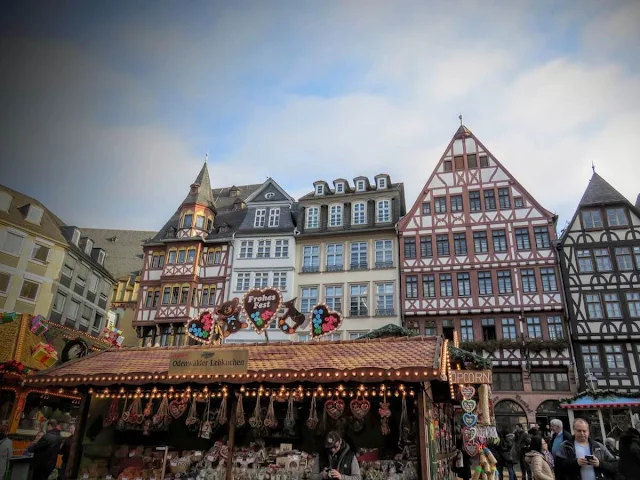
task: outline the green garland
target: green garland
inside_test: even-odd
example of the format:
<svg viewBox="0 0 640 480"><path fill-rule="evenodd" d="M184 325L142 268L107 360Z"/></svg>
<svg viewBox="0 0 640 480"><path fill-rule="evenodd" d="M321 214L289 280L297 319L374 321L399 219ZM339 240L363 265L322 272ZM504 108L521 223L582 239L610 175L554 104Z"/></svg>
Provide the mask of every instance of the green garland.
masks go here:
<svg viewBox="0 0 640 480"><path fill-rule="evenodd" d="M481 369L492 369L492 360L489 358L485 358L465 349L461 348L457 348L451 345L450 344L448 348L450 359L458 362L469 363L475 364L476 368Z"/></svg>
<svg viewBox="0 0 640 480"><path fill-rule="evenodd" d="M560 399L559 402L562 404L568 404L579 399L587 397L591 398L595 400L600 399L604 399L612 397L623 397L636 399L640 399L640 392L622 392L608 389L604 390L600 389L594 390L587 390L579 393L572 397Z"/></svg>
<svg viewBox="0 0 640 480"><path fill-rule="evenodd" d="M398 337L407 336L405 337L417 336L418 334L397 325L392 324L388 324L384 326L372 331L367 334L358 338L365 339L373 339L389 337Z"/></svg>

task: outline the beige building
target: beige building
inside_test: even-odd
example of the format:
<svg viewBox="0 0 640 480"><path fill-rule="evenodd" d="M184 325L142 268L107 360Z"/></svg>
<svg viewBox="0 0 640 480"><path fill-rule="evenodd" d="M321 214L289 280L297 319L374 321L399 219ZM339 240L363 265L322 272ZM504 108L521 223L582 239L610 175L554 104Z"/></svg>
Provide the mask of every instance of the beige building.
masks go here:
<svg viewBox="0 0 640 480"><path fill-rule="evenodd" d="M315 304L324 303L331 309L340 312L343 318L342 326L337 332L322 338L329 340L352 339L388 324L401 325L399 301L398 247L395 226L405 211L403 183L392 184L388 174L376 175L372 184L367 177L356 177L351 186L346 179L336 179L331 189L326 181L314 182L314 191L299 199L298 235L296 241L296 289L299 310L308 315ZM298 332L298 340L305 341L309 339L308 330Z"/></svg>

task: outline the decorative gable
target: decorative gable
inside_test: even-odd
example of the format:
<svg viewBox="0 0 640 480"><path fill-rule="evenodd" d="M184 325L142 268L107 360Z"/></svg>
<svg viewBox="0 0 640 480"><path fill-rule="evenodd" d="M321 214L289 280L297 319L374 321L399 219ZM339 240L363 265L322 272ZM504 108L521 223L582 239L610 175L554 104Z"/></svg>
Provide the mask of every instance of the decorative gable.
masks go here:
<svg viewBox="0 0 640 480"><path fill-rule="evenodd" d="M249 206L259 204L274 204L293 203L294 199L285 192L272 178L268 178L257 190L246 199L245 203Z"/></svg>

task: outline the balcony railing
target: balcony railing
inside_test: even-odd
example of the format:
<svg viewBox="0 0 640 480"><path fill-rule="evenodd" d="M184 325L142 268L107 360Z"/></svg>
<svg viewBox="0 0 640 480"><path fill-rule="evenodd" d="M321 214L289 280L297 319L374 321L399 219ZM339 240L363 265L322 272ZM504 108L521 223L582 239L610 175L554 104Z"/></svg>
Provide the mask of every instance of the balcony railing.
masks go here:
<svg viewBox="0 0 640 480"><path fill-rule="evenodd" d="M350 269L353 270L367 270L368 268L368 263L366 262L361 262L359 263L351 263L350 265Z"/></svg>
<svg viewBox="0 0 640 480"><path fill-rule="evenodd" d="M351 309L350 312L350 316L353 317L364 317L368 316L368 309L364 308L359 308L361 309Z"/></svg>
<svg viewBox="0 0 640 480"><path fill-rule="evenodd" d="M315 273L319 272L319 266L303 266L302 271L302 273Z"/></svg>
<svg viewBox="0 0 640 480"><path fill-rule="evenodd" d="M344 267L342 264L336 264L332 265L326 265L326 271L328 272L332 272L343 271Z"/></svg>
<svg viewBox="0 0 640 480"><path fill-rule="evenodd" d="M378 269L382 269L393 268L393 261L386 261L384 262L375 262L375 268Z"/></svg>
<svg viewBox="0 0 640 480"><path fill-rule="evenodd" d="M388 308L390 309L376 309L375 314L377 316L395 316L395 310L392 308Z"/></svg>

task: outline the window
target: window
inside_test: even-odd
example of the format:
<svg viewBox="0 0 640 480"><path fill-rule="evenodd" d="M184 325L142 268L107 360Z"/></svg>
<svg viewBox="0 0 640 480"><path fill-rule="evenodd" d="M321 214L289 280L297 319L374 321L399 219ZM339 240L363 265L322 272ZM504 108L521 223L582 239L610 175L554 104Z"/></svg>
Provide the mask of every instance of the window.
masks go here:
<svg viewBox="0 0 640 480"><path fill-rule="evenodd" d="M349 340L356 340L363 337L366 333L367 332L349 332Z"/></svg>
<svg viewBox="0 0 640 480"><path fill-rule="evenodd" d="M512 283L511 272L507 270L502 270L497 272L498 290L499 294L509 294L513 293Z"/></svg>
<svg viewBox="0 0 640 480"><path fill-rule="evenodd" d="M384 178L378 178L377 181L377 188L382 189L388 188L387 187L387 183L386 178L382 177Z"/></svg>
<svg viewBox="0 0 640 480"><path fill-rule="evenodd" d="M367 291L367 284L359 284L357 285L350 285L350 316L366 316L368 313L367 302L368 304Z"/></svg>
<svg viewBox="0 0 640 480"><path fill-rule="evenodd" d="M492 276L490 271L486 271L484 272L478 272L478 277L479 295L493 295L492 280Z"/></svg>
<svg viewBox="0 0 640 480"><path fill-rule="evenodd" d="M585 229L591 229L602 228L603 225L601 215L599 210L586 210L582 212L583 224Z"/></svg>
<svg viewBox="0 0 640 480"><path fill-rule="evenodd" d="M195 260L196 254L196 250L194 249L188 249L187 252L187 257L186 262L189 263L193 263Z"/></svg>
<svg viewBox="0 0 640 480"><path fill-rule="evenodd" d="M312 311L312 309L318 302L318 287L302 287L301 290L301 312L306 314Z"/></svg>
<svg viewBox="0 0 640 480"><path fill-rule="evenodd" d="M593 263L590 250L577 250L578 267L580 272L585 273L593 272L594 268L593 267Z"/></svg>
<svg viewBox="0 0 640 480"><path fill-rule="evenodd" d="M496 205L495 194L494 190L486 190L483 192L484 196L485 210L496 210Z"/></svg>
<svg viewBox="0 0 640 480"><path fill-rule="evenodd" d="M7 230L2 249L2 250L12 255L19 256L21 253L23 245L24 237L21 236Z"/></svg>
<svg viewBox="0 0 640 480"><path fill-rule="evenodd" d="M469 192L469 199L470 211L473 212L477 212L482 210L480 192L478 191L472 191L474 192Z"/></svg>
<svg viewBox="0 0 640 480"><path fill-rule="evenodd" d="M162 304L165 305L169 304L170 297L171 293L171 288L169 287L165 287L163 291L163 293Z"/></svg>
<svg viewBox="0 0 640 480"><path fill-rule="evenodd" d="M181 264L185 262L186 252L185 250L179 250L178 253L177 263Z"/></svg>
<svg viewBox="0 0 640 480"><path fill-rule="evenodd" d="M325 286L325 302L329 309L339 312L342 312L342 308L343 286Z"/></svg>
<svg viewBox="0 0 640 480"><path fill-rule="evenodd" d="M90 292L95 293L97 290L99 282L99 277L97 276L93 273L91 273L89 277L89 290Z"/></svg>
<svg viewBox="0 0 640 480"><path fill-rule="evenodd" d="M70 303L69 310L67 314L66 318L70 320L74 320L78 317L77 316L80 306L79 302L76 301L72 299Z"/></svg>
<svg viewBox="0 0 640 480"><path fill-rule="evenodd" d="M93 315L93 310L90 306L86 305L85 305L83 310L82 317L84 319L89 320Z"/></svg>
<svg viewBox="0 0 640 480"><path fill-rule="evenodd" d="M455 156L454 159L455 169L458 170L463 170L464 168L464 160L463 156Z"/></svg>
<svg viewBox="0 0 640 480"><path fill-rule="evenodd" d="M431 206L430 202L426 202L422 203L422 215L431 215Z"/></svg>
<svg viewBox="0 0 640 480"><path fill-rule="evenodd" d="M199 215L197 216L196 217L196 228L202 229L204 228L204 224L205 218L204 216Z"/></svg>
<svg viewBox="0 0 640 480"><path fill-rule="evenodd" d="M268 258L270 257L271 249L271 240L260 240L258 241L257 250L257 258Z"/></svg>
<svg viewBox="0 0 640 480"><path fill-rule="evenodd" d="M487 168L489 165L488 158L486 155L482 155L478 158L480 158L480 164L481 168Z"/></svg>
<svg viewBox="0 0 640 480"><path fill-rule="evenodd" d="M0 292L1 294L5 294L7 293L9 289L9 285L11 276L8 273L4 272L0 272Z"/></svg>
<svg viewBox="0 0 640 480"><path fill-rule="evenodd" d="M473 232L474 244L474 249L475 253L488 253L488 241L486 232Z"/></svg>
<svg viewBox="0 0 640 480"><path fill-rule="evenodd" d="M377 222L382 223L391 221L390 200L381 200L377 202Z"/></svg>
<svg viewBox="0 0 640 480"><path fill-rule="evenodd" d="M424 258L432 257L433 255L432 243L432 239L429 235L429 237L420 237L420 241L421 257Z"/></svg>
<svg viewBox="0 0 640 480"><path fill-rule="evenodd" d="M254 227L263 227L265 226L266 218L266 209L256 209L255 213L254 222Z"/></svg>
<svg viewBox="0 0 640 480"><path fill-rule="evenodd" d="M622 316L621 308L619 298L616 293L612 293L606 294L606 292L603 296L607 318L621 318Z"/></svg>
<svg viewBox="0 0 640 480"><path fill-rule="evenodd" d="M376 315L394 315L394 308L393 295L394 291L392 283L377 283L376 286ZM416 292L417 290L417 279L416 281Z"/></svg>
<svg viewBox="0 0 640 480"><path fill-rule="evenodd" d="M517 336L517 332L515 324L515 320L512 318L503 318L501 322L502 326L502 335L503 339L510 340L516 340Z"/></svg>
<svg viewBox="0 0 640 480"><path fill-rule="evenodd" d="M562 320L560 316L547 316L547 321L549 336L550 340L561 340L564 338L564 334L562 324Z"/></svg>
<svg viewBox="0 0 640 480"><path fill-rule="evenodd" d="M631 253L629 248L623 247L621 248L616 248L615 251L616 260L618 267L619 271L624 271L633 270L633 265Z"/></svg>
<svg viewBox="0 0 640 480"><path fill-rule="evenodd" d="M471 296L470 277L469 273L457 273L457 280L458 296Z"/></svg>
<svg viewBox="0 0 640 480"><path fill-rule="evenodd" d="M416 275L407 275L406 278L406 298L418 298L418 279Z"/></svg>
<svg viewBox="0 0 640 480"><path fill-rule="evenodd" d="M319 245L312 245L310 246L303 246L303 271L312 272L318 271L319 263Z"/></svg>
<svg viewBox="0 0 640 480"><path fill-rule="evenodd" d="M524 208L524 201L522 197L514 197L513 199L515 208Z"/></svg>
<svg viewBox="0 0 640 480"><path fill-rule="evenodd" d="M269 212L269 216L268 225L270 227L278 227L280 222L280 208L271 208Z"/></svg>
<svg viewBox="0 0 640 480"><path fill-rule="evenodd" d="M423 275L423 298L433 298L436 296L435 283L435 279L434 275Z"/></svg>
<svg viewBox="0 0 640 480"><path fill-rule="evenodd" d="M511 373L495 372L493 374L493 386L495 391L522 391L524 390L523 386L522 373L515 372Z"/></svg>
<svg viewBox="0 0 640 480"><path fill-rule="evenodd" d="M176 260L176 251L174 250L170 251L169 250L167 262L169 264L174 264Z"/></svg>
<svg viewBox="0 0 640 480"><path fill-rule="evenodd" d="M210 305L215 305L216 295L216 287L212 286L209 290L207 287L203 288L202 294L201 305L203 307Z"/></svg>
<svg viewBox="0 0 640 480"><path fill-rule="evenodd" d="M550 239L549 232L547 227L534 227L534 236L537 249L550 249Z"/></svg>
<svg viewBox="0 0 640 480"><path fill-rule="evenodd" d="M209 250L207 256L207 263L210 264L219 264L221 263L222 251L218 249L214 250Z"/></svg>
<svg viewBox="0 0 640 480"><path fill-rule="evenodd" d="M453 296L453 292L452 277L450 274L440 274L439 278L440 284L440 295L443 297L449 297Z"/></svg>
<svg viewBox="0 0 640 480"><path fill-rule="evenodd" d="M191 214L185 214L183 218L183 228L190 228L192 227L193 215Z"/></svg>
<svg viewBox="0 0 640 480"><path fill-rule="evenodd" d="M454 195L450 197L451 209L452 212L459 212L463 211L463 205L462 196L460 195Z"/></svg>
<svg viewBox="0 0 640 480"><path fill-rule="evenodd" d="M103 251L99 251L97 260L100 265L102 265L104 264L104 260L106 256L105 252ZM163 255L163 259L164 261L164 257Z"/></svg>
<svg viewBox="0 0 640 480"><path fill-rule="evenodd" d="M342 214L343 210L341 205L331 205L330 210L329 227L335 227L342 226Z"/></svg>
<svg viewBox="0 0 640 480"><path fill-rule="evenodd" d="M636 292L627 292L626 295L627 302L629 310L630 316L635 318L640 317L640 293ZM1 278L0 281L0 290L1 292L2 285Z"/></svg>
<svg viewBox="0 0 640 480"><path fill-rule="evenodd" d="M523 292L528 293L533 293L537 292L536 280L535 275L535 271L532 269L522 269L521 272L523 288Z"/></svg>
<svg viewBox="0 0 640 480"><path fill-rule="evenodd" d="M435 213L438 214L443 214L447 212L447 210L446 197L438 197L440 198L435 198L434 202L435 208Z"/></svg>
<svg viewBox="0 0 640 480"><path fill-rule="evenodd" d="M101 327L102 323L103 317L102 315L96 312L95 315L92 327L93 327L93 330L95 330L99 331Z"/></svg>
<svg viewBox="0 0 640 480"><path fill-rule="evenodd" d="M531 373L531 386L533 391L569 391L569 382L567 373L557 373L552 372L548 373Z"/></svg>
<svg viewBox="0 0 640 480"><path fill-rule="evenodd" d="M556 276L554 268L541 268L540 272L542 287L543 292L554 292L558 290Z"/></svg>
<svg viewBox="0 0 640 480"><path fill-rule="evenodd" d="M365 203L354 203L353 206L353 212L352 225L364 225L366 222L366 207Z"/></svg>
<svg viewBox="0 0 640 480"><path fill-rule="evenodd" d="M375 260L376 268L384 268L393 266L393 240L377 240L374 242L375 252Z"/></svg>
<svg viewBox="0 0 640 480"><path fill-rule="evenodd" d="M477 159L476 154L468 154L467 156L467 160L468 168L477 168Z"/></svg>
<svg viewBox="0 0 640 480"><path fill-rule="evenodd" d="M504 209L508 209L511 207L510 203L509 188L499 188L498 191L499 206L501 210Z"/></svg>
<svg viewBox="0 0 640 480"><path fill-rule="evenodd" d="M255 273L254 282L254 288L264 288L268 287L269 283L269 276L268 272L257 272Z"/></svg>
<svg viewBox="0 0 640 480"><path fill-rule="evenodd" d="M73 275L73 271L75 266L75 260L72 258L69 257L65 258L61 273L68 278L71 279Z"/></svg>
<svg viewBox="0 0 640 480"><path fill-rule="evenodd" d="M404 240L404 254L405 258L407 258L411 259L416 257L416 242L415 238L411 238L405 237Z"/></svg>
<svg viewBox="0 0 640 480"><path fill-rule="evenodd" d="M338 194L343 194L344 192L344 183L340 182L338 182L335 186L335 193Z"/></svg>
<svg viewBox="0 0 640 480"><path fill-rule="evenodd" d="M157 269L158 267L159 257L158 255L154 255L152 258L151 268L153 269Z"/></svg>
<svg viewBox="0 0 640 480"><path fill-rule="evenodd" d="M453 340L455 329L453 320L443 320L442 325L443 336L447 339L451 341L453 341Z"/></svg>
<svg viewBox="0 0 640 480"><path fill-rule="evenodd" d="M32 259L42 263L46 263L47 262L50 251L51 250L47 247L39 244L35 244L32 253Z"/></svg>
<svg viewBox="0 0 640 480"><path fill-rule="evenodd" d="M322 184L318 184L317 186L316 184L315 191L316 195L323 195L324 193L324 185Z"/></svg>
<svg viewBox="0 0 640 480"><path fill-rule="evenodd" d="M597 345L581 345L581 351L586 371L595 370L601 370L601 365L600 358Z"/></svg>
<svg viewBox="0 0 640 480"><path fill-rule="evenodd" d="M637 268L640 269L640 247L633 247L633 250Z"/></svg>
<svg viewBox="0 0 640 480"><path fill-rule="evenodd" d="M367 250L368 242L351 242L351 251L350 260L351 268L367 268Z"/></svg>
<svg viewBox="0 0 640 480"><path fill-rule="evenodd" d="M507 252L506 231L504 230L492 230L492 236L493 246L494 252Z"/></svg>
<svg viewBox="0 0 640 480"><path fill-rule="evenodd" d="M474 341L472 320L468 319L462 319L460 322L461 326L460 330L461 336L461 341L466 342L472 342Z"/></svg>
<svg viewBox="0 0 640 480"><path fill-rule="evenodd" d="M236 287L236 291L248 291L250 286L250 273L248 272L240 272L242 273L238 273Z"/></svg>
<svg viewBox="0 0 640 480"><path fill-rule="evenodd" d="M596 263L596 267L599 272L611 271L612 269L611 259L610 258L608 249L604 248L602 249L595 249L594 254Z"/></svg>
<svg viewBox="0 0 640 480"><path fill-rule="evenodd" d="M444 161L444 165L443 167L445 172L451 172L452 170L452 161L450 160L446 160Z"/></svg>
<svg viewBox="0 0 640 480"><path fill-rule="evenodd" d="M607 216L608 222L610 227L619 226L623 226L628 225L628 221L625 212L623 208L612 208L607 210Z"/></svg>
<svg viewBox="0 0 640 480"><path fill-rule="evenodd" d="M526 319L527 325L527 331L529 338L536 339L542 339L542 331L540 319L539 317L529 317Z"/></svg>
<svg viewBox="0 0 640 480"><path fill-rule="evenodd" d="M275 243L275 250L274 254L275 258L284 258L288 257L289 249L289 240L285 239L280 239L282 240L276 240Z"/></svg>
<svg viewBox="0 0 640 480"><path fill-rule="evenodd" d="M518 250L530 250L531 248L529 233L528 228L515 228L516 245Z"/></svg>
<svg viewBox="0 0 640 480"><path fill-rule="evenodd" d="M308 207L306 210L306 228L319 228L319 207Z"/></svg>
<svg viewBox="0 0 640 480"><path fill-rule="evenodd" d="M64 311L64 307L66 302L66 295L62 294L61 292L57 292L55 300L53 306L53 310L57 312L61 313Z"/></svg>
<svg viewBox="0 0 640 480"><path fill-rule="evenodd" d="M604 351L608 369L614 369L625 370L626 368L623 352L621 345L604 345Z"/></svg>
<svg viewBox="0 0 640 480"><path fill-rule="evenodd" d="M24 279L20 292L19 296L21 299L25 299L35 301L39 290L40 284L36 282L26 279Z"/></svg>
<svg viewBox="0 0 640 480"><path fill-rule="evenodd" d="M8 212L9 208L11 204L12 196L7 193L8 192L0 191L0 210L7 212Z"/></svg>
<svg viewBox="0 0 640 480"><path fill-rule="evenodd" d="M152 307L157 307L159 299L160 293L159 289L158 291L157 289L154 293Z"/></svg>
<svg viewBox="0 0 640 480"><path fill-rule="evenodd" d="M358 180L356 183L356 187L357 191L365 191L365 181L363 180Z"/></svg>
<svg viewBox="0 0 640 480"><path fill-rule="evenodd" d="M343 252L344 248L343 244L327 244L327 271L335 271L342 270L344 265Z"/></svg>
<svg viewBox="0 0 640 480"><path fill-rule="evenodd" d="M187 303L190 290L190 287L186 286L181 287L180 304L183 305Z"/></svg>
<svg viewBox="0 0 640 480"><path fill-rule="evenodd" d="M495 319L491 318L486 319L482 319L481 324L482 325L483 339L485 341L491 340L495 340L496 336Z"/></svg>
<svg viewBox="0 0 640 480"><path fill-rule="evenodd" d="M239 258L244 259L252 258L253 256L253 241L246 240L242 240L240 244L240 251Z"/></svg>
<svg viewBox="0 0 640 480"><path fill-rule="evenodd" d="M600 295L598 294L586 294L585 297L585 301L587 308L587 312L589 319L600 319L604 318L601 302Z"/></svg>
<svg viewBox="0 0 640 480"><path fill-rule="evenodd" d="M448 235L437 235L436 238L437 248L437 252L438 256L450 256L449 241Z"/></svg>
<svg viewBox="0 0 640 480"><path fill-rule="evenodd" d="M462 256L467 255L467 250L466 233L458 233L453 235L454 245L454 251L456 256Z"/></svg>
<svg viewBox="0 0 640 480"><path fill-rule="evenodd" d="M207 219L207 226L206 230L209 232L211 232L213 225L213 223L211 219ZM184 329L184 326L180 326L179 329ZM176 335L176 341L178 338L177 333ZM221 228L222 230L222 227Z"/></svg>
<svg viewBox="0 0 640 480"><path fill-rule="evenodd" d="M424 331L426 336L435 336L437 333L437 329L434 321L427 321L425 322Z"/></svg>

